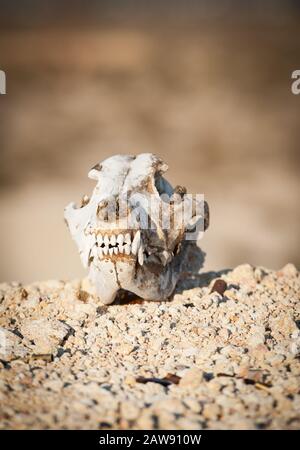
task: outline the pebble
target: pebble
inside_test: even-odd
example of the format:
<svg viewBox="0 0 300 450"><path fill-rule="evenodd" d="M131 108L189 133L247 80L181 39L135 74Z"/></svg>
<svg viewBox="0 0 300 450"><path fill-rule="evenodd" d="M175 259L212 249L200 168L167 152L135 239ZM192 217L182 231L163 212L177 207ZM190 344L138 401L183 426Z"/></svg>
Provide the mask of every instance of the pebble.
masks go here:
<svg viewBox="0 0 300 450"><path fill-rule="evenodd" d="M181 387L196 388L201 384L203 383L204 379L204 375L202 370L197 368L193 368L186 371L186 372L182 377L179 383Z"/></svg>
<svg viewBox="0 0 300 450"><path fill-rule="evenodd" d="M57 346L61 345L66 337L72 329L67 324L57 320L53 319L45 318L32 320L28 319L24 320L21 325L20 330L23 336L28 340L33 342L32 347L35 354L50 354L54 352Z"/></svg>
<svg viewBox="0 0 300 450"><path fill-rule="evenodd" d="M221 413L221 409L219 405L215 403L211 403L213 404L207 404L204 406L203 415L206 418L204 419L212 420L216 420Z"/></svg>
<svg viewBox="0 0 300 450"><path fill-rule="evenodd" d="M19 283L0 283L0 335L5 336L9 350L5 355L0 341L0 388L1 414L6 418L2 425L9 429L38 429L62 427L68 429L199 429L203 428L236 429L240 428L297 429L300 403L299 385L300 369L297 357L300 351L299 308L300 278L295 266L289 264L277 272L244 264L226 273L214 273L199 275L199 288L193 283L193 289L186 289L189 281L183 279L173 298L166 302L123 303L107 306L101 305L86 279L66 282L56 280L23 286ZM176 383L162 385L153 382L137 383L137 378L164 379L169 372ZM210 291L215 282L222 279L228 288L223 293Z"/></svg>

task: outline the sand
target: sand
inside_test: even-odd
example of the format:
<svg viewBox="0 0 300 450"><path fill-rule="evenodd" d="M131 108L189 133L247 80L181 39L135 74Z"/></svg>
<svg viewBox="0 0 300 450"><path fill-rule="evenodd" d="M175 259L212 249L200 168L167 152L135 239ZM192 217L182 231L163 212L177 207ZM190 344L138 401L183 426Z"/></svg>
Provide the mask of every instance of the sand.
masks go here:
<svg viewBox="0 0 300 450"><path fill-rule="evenodd" d="M300 429L300 311L299 304L300 284L299 271L290 263L278 272L246 264L227 271L205 273L200 275L184 274L172 298L167 302L147 302L122 294L112 306L104 306L88 292L86 280L39 282L24 286L19 283L2 283L0 289L0 428L9 429L238 429ZM216 279L223 279L227 284L218 283L218 291L211 292Z"/></svg>

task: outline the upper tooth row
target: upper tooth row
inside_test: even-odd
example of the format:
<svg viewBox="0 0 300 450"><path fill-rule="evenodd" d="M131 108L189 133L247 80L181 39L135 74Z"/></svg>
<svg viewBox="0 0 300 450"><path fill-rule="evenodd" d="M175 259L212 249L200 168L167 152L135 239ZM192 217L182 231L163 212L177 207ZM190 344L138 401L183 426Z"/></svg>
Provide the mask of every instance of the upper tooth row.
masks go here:
<svg viewBox="0 0 300 450"><path fill-rule="evenodd" d="M121 234L108 236L109 235L105 234L104 237L100 234L97 235L97 240L98 246L101 246L103 243L106 247L110 244L114 246L118 243L120 245L127 244L131 244L131 237L130 233L126 233L125 235Z"/></svg>
<svg viewBox="0 0 300 450"><path fill-rule="evenodd" d="M143 248L141 240L141 234L139 229L135 234L132 242L130 233L115 235L111 235L110 237L106 234L104 237L100 234L97 235L97 242L98 246L93 247L92 252L93 256L97 256L101 257L108 254L112 256L114 254L124 253L129 256L131 252L134 255L138 255L138 260L140 265L144 264L143 263ZM110 244L113 247L109 247Z"/></svg>

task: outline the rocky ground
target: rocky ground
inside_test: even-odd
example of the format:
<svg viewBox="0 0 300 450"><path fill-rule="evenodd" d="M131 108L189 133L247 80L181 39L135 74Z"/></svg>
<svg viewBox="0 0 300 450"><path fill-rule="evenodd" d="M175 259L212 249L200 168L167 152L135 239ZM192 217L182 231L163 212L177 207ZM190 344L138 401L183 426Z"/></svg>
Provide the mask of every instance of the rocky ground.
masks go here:
<svg viewBox="0 0 300 450"><path fill-rule="evenodd" d="M82 428L87 429L197 429L202 428L225 429L300 429L300 310L299 305L300 283L299 274L293 265L289 264L278 272L242 265L231 271L198 275L185 274L170 302L145 302L123 295L112 306L102 306L87 290L87 280L41 282L24 286L16 283L0 285L0 427L6 429ZM223 279L226 283L219 282L215 284L216 279Z"/></svg>

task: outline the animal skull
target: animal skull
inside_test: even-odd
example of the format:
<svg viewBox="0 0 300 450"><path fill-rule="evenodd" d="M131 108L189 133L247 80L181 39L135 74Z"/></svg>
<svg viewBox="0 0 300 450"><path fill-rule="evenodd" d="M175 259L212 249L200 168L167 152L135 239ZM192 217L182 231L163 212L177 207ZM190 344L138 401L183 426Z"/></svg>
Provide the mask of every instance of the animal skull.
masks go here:
<svg viewBox="0 0 300 450"><path fill-rule="evenodd" d="M103 303L108 304L113 302L119 289L130 291L145 299L154 300L163 300L170 296L174 289L191 246L196 244L186 240L187 233L202 223L202 231L208 227L208 208L206 203L193 200L188 202L191 213L187 220L183 210L185 189L180 187L173 189L162 175L169 168L161 159L149 152L138 156L118 155L109 158L92 168L88 174L89 178L96 180L97 184L90 199L86 195L82 201L81 206L77 208L73 202L65 208L65 218L72 236L78 247L83 265L89 268L89 278ZM199 204L202 212L199 216Z"/></svg>

